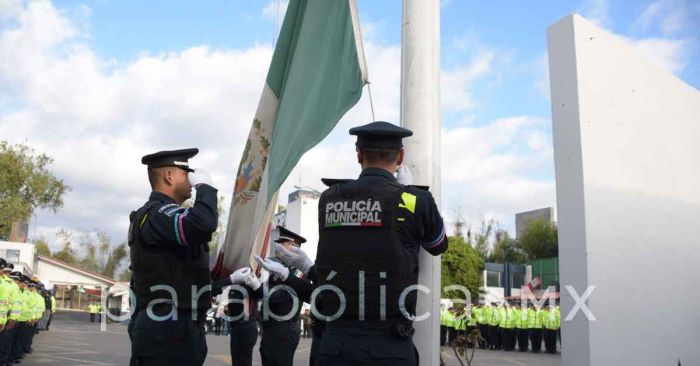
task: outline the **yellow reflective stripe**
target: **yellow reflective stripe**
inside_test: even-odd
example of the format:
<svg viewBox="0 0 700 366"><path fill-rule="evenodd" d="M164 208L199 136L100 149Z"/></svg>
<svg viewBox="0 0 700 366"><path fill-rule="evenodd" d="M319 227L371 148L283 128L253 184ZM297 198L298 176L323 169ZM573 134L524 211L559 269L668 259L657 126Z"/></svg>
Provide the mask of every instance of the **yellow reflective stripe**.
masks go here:
<svg viewBox="0 0 700 366"><path fill-rule="evenodd" d="M146 213L143 217L139 225L140 229L142 227L148 215L148 213Z"/></svg>
<svg viewBox="0 0 700 366"><path fill-rule="evenodd" d="M414 213L415 213L416 203L417 197L414 195L407 192L403 192L401 196L401 198L403 202L398 204L400 208L406 208L409 212Z"/></svg>

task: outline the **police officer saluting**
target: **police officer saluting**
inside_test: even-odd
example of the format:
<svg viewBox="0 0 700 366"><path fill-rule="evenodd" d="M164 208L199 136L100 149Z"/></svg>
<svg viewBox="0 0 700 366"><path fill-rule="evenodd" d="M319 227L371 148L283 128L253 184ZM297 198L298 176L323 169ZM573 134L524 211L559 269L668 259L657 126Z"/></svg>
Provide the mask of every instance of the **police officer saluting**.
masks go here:
<svg viewBox="0 0 700 366"><path fill-rule="evenodd" d="M205 287L210 285L208 244L218 224L217 199L217 190L211 186L211 180L207 173L189 168L188 160L198 154L198 148L170 151L162 151L144 156L141 162L148 166L148 176L152 191L148 201L130 216L129 240L132 272L132 286L136 296L137 305L128 328L132 344L132 365L203 365L207 352L204 331L204 313L211 305L210 291ZM181 208L182 203L191 196L191 187L196 187L196 198L191 208Z"/></svg>
<svg viewBox="0 0 700 366"><path fill-rule="evenodd" d="M331 186L321 196L319 204L319 241L316 262L310 270L316 272L313 276L324 290L319 293L327 325L318 350L317 365L417 365L417 353L411 338L413 334L412 318L415 314L416 292L406 288L418 282L418 257L421 247L433 255L439 255L447 249L444 225L432 195L425 189L407 185L405 169L399 169L404 157L402 139L412 135L411 131L386 122L375 122L351 129L349 134L357 136L356 148L358 161L363 169L358 179L345 181L325 181ZM285 251L283 257L289 264L305 262L301 251ZM333 287L340 291L345 301L334 291L324 289ZM399 182L393 175L399 170Z"/></svg>

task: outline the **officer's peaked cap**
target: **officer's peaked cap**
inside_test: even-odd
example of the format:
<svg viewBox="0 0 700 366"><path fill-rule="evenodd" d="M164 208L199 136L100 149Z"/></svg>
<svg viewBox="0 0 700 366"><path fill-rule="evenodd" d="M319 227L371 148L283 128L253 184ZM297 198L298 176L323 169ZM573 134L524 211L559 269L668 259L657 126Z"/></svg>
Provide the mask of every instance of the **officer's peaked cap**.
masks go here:
<svg viewBox="0 0 700 366"><path fill-rule="evenodd" d="M303 237L300 235L295 233L288 229L284 227L279 226L278 228L279 236L276 242L280 243L286 241L293 241L299 244L305 243L307 240Z"/></svg>
<svg viewBox="0 0 700 366"><path fill-rule="evenodd" d="M388 150L398 150L402 148L402 139L413 135L412 131L384 121L378 121L350 129L349 134L357 136L356 147L361 148Z"/></svg>
<svg viewBox="0 0 700 366"><path fill-rule="evenodd" d="M189 172L195 171L189 167L188 160L198 154L199 150L195 148L165 151L161 151L151 154L143 156L141 160L142 164L146 165L150 168L170 167L169 166L181 168Z"/></svg>

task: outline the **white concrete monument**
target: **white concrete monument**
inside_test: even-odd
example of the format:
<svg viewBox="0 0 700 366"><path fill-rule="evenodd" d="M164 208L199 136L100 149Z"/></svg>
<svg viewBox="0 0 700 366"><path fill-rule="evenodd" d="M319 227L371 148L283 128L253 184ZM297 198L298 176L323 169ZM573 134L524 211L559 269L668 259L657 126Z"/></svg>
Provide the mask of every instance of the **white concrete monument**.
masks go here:
<svg viewBox="0 0 700 366"><path fill-rule="evenodd" d="M700 258L700 92L640 55L623 38L610 34L577 15L570 15L548 29L548 39L556 178L562 295L562 365L677 365L679 359L683 366L700 364L700 295L698 291ZM580 310L570 323L563 320L570 311L585 302L595 320L589 319ZM586 301L580 301L589 286L596 286ZM575 296L565 288L568 284L575 289Z"/></svg>

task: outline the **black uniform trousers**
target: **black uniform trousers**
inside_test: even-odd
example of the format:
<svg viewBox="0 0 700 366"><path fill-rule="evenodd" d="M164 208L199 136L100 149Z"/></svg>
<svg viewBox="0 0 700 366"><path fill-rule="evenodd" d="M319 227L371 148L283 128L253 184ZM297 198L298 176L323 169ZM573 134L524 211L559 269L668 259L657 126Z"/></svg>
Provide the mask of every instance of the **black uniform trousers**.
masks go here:
<svg viewBox="0 0 700 366"><path fill-rule="evenodd" d="M252 366L253 351L258 335L257 321L251 319L249 320L245 320L230 322L230 350L232 361L232 365L241 366Z"/></svg>
<svg viewBox="0 0 700 366"><path fill-rule="evenodd" d="M534 328L530 329L530 339L532 350L532 352L538 353L541 349L542 341L542 329L540 328Z"/></svg>
<svg viewBox="0 0 700 366"><path fill-rule="evenodd" d="M325 327L312 327L312 340L310 354L310 359L309 366L315 366L318 364L316 363L318 352L319 346L321 342L325 329Z"/></svg>
<svg viewBox="0 0 700 366"><path fill-rule="evenodd" d="M502 329L498 326L489 326L490 342L490 348L493 349L500 349L501 347L501 342L500 329Z"/></svg>
<svg viewBox="0 0 700 366"><path fill-rule="evenodd" d="M529 335L529 330L527 329L520 328L516 330L518 338L518 348L520 352L527 352L529 343L528 339Z"/></svg>
<svg viewBox="0 0 700 366"><path fill-rule="evenodd" d="M144 308L134 314L129 325L129 333L132 343L132 356L131 365L145 366L156 365L179 365L186 366L203 365L207 352L206 340L204 330L204 319L203 314L196 314L194 320L191 310L177 310L177 320L170 318L162 320L151 319ZM167 311L156 311L156 316L165 316L171 312Z"/></svg>
<svg viewBox="0 0 700 366"><path fill-rule="evenodd" d="M316 362L316 366L355 366L359 365L376 366L393 366L397 365L408 366L418 366L418 354L410 337L400 337L389 331L383 330L356 328L337 328L329 325L326 329L319 346Z"/></svg>
<svg viewBox="0 0 700 366"><path fill-rule="evenodd" d="M448 345L452 345L452 343L456 340L457 336L457 329L454 327L448 327L448 340L447 338Z"/></svg>
<svg viewBox="0 0 700 366"><path fill-rule="evenodd" d="M543 334L546 352L549 353L555 354L556 352L557 332L556 330L544 329Z"/></svg>
<svg viewBox="0 0 700 366"><path fill-rule="evenodd" d="M261 360L263 366L293 366L294 358L294 354L299 342L300 334L299 322L295 319L287 321L263 321L263 328L260 347Z"/></svg>
<svg viewBox="0 0 700 366"><path fill-rule="evenodd" d="M440 346L444 346L443 347L447 345L448 329L448 327L444 325L441 325L440 328Z"/></svg>
<svg viewBox="0 0 700 366"><path fill-rule="evenodd" d="M510 338L510 329L506 328L500 327L500 333L499 331L501 341L501 345L503 350L510 350L510 342L509 344Z"/></svg>
<svg viewBox="0 0 700 366"><path fill-rule="evenodd" d="M27 335L29 328L26 322L18 322L15 327L16 329L15 335L14 335L9 358L10 361L17 360L23 357L25 352Z"/></svg>
<svg viewBox="0 0 700 366"><path fill-rule="evenodd" d="M487 348L489 335L488 334L488 325L486 324L478 324L478 329L480 330L481 336L483 339L480 340L479 344L479 348L481 349L485 349Z"/></svg>
<svg viewBox="0 0 700 366"><path fill-rule="evenodd" d="M17 330L17 322L12 329L5 329L0 335L0 364L1 364L11 361L11 353L14 340Z"/></svg>

